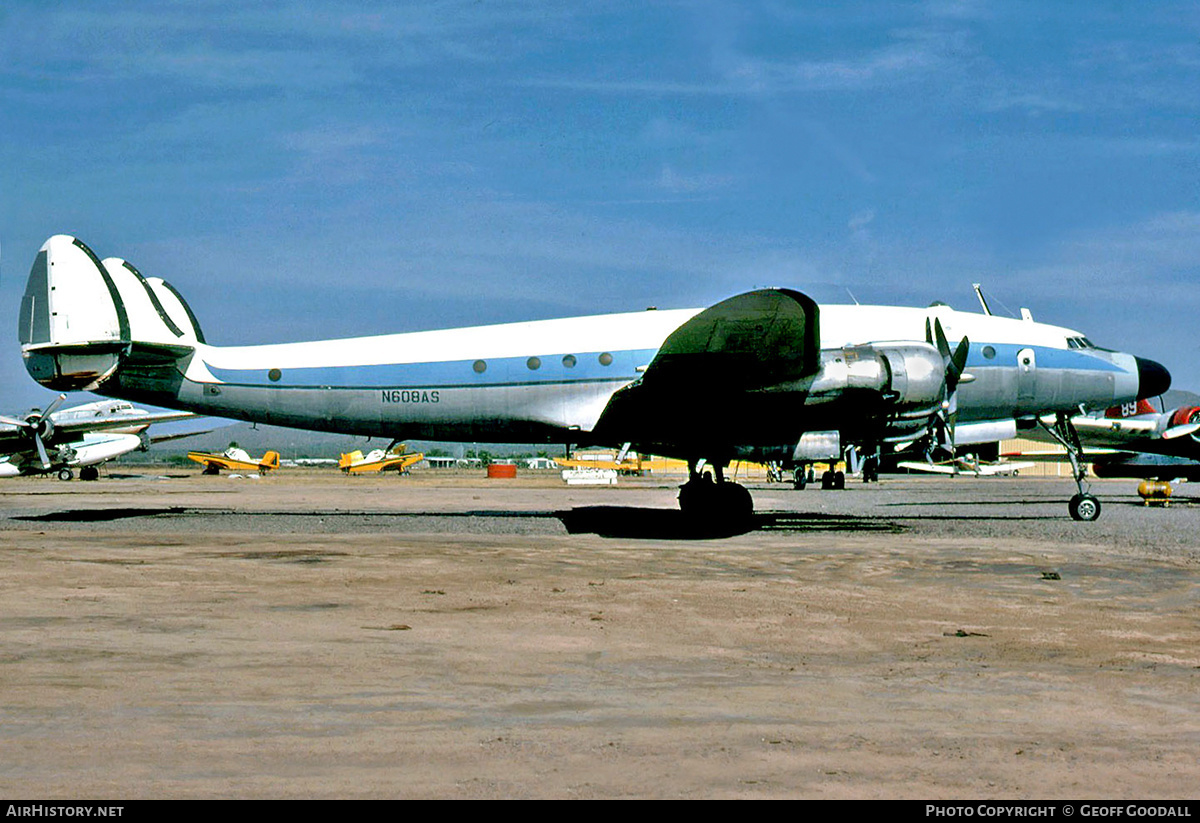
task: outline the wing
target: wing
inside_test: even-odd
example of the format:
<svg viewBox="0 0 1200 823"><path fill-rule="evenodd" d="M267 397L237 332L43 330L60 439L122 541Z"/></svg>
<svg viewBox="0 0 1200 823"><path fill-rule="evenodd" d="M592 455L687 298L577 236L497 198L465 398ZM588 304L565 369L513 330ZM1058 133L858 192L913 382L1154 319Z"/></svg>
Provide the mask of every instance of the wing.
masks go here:
<svg viewBox="0 0 1200 823"><path fill-rule="evenodd" d="M919 472L954 475L952 474L975 474L975 469L962 469L953 465L940 463L931 464L918 461L905 461L897 463L898 467Z"/></svg>
<svg viewBox="0 0 1200 823"><path fill-rule="evenodd" d="M153 443L167 442L171 441L210 433L215 430L205 430L181 433L171 433L150 435L149 439Z"/></svg>
<svg viewBox="0 0 1200 823"><path fill-rule="evenodd" d="M87 432L112 431L127 430L131 432L137 432L153 424L195 418L195 414L188 412L157 412L137 415L127 414L105 415L82 419L57 420L52 416L54 427L53 443L69 442L77 439Z"/></svg>
<svg viewBox="0 0 1200 823"><path fill-rule="evenodd" d="M796 393L777 391L778 387L804 380L820 371L819 309L814 301L799 292L780 289L748 292L718 303L683 323L666 339L640 379L618 391L609 402L595 429L599 442L632 442L652 447L641 450L672 454L722 450L724 444L714 440L726 438L730 444L795 437L794 425L785 433L770 430L778 421L795 421L804 398Z"/></svg>

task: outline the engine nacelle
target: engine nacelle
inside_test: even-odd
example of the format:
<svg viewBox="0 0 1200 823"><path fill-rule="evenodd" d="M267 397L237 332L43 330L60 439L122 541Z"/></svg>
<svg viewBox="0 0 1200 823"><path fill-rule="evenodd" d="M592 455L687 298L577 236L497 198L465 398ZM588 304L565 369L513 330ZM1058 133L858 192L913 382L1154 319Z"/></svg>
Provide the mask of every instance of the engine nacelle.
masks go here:
<svg viewBox="0 0 1200 823"><path fill-rule="evenodd" d="M895 396L894 402L903 416L910 416L906 412L926 416L938 407L943 399L945 383L945 366L942 356L933 346L913 343L886 343L875 346L889 369L889 389Z"/></svg>
<svg viewBox="0 0 1200 823"><path fill-rule="evenodd" d="M1171 417L1168 424L1168 428L1195 423L1200 423L1200 407L1181 407L1174 412Z"/></svg>

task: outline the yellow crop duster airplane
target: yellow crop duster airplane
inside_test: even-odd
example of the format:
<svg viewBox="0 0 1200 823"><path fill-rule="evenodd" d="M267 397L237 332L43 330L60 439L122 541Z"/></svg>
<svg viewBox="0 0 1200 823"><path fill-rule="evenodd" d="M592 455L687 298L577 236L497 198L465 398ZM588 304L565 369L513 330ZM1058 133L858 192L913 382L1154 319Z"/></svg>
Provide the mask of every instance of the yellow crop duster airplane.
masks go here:
<svg viewBox="0 0 1200 823"><path fill-rule="evenodd" d="M781 288L745 292L705 309L651 311L314 342L232 347L210 346L187 303L175 289L118 258L100 259L78 239L58 234L45 243L33 263L21 309L19 335L28 372L40 383L58 390L82 390L212 415L315 430L385 437L474 442L566 443L627 448L687 460L691 476L678 495L685 514L717 521L747 520L754 508L747 489L725 479L724 469L732 460L775 461L798 470L815 461L838 460L852 444L863 454L924 444L927 449L1002 439L1050 414L1054 432L1076 457L1080 450L1070 418L1080 407L1096 409L1163 393L1171 378L1159 363L1094 347L1080 332L1032 321L956 311L948 307L820 306L801 292ZM1099 516L1099 500L1084 491L1081 465L1069 512L1080 520ZM705 462L715 470L712 480L700 473Z"/></svg>
<svg viewBox="0 0 1200 823"><path fill-rule="evenodd" d="M353 475L373 473L393 472L403 474L426 457L422 452L407 452L402 445L398 452L392 448L372 450L365 454L360 450L341 454L338 465L344 473Z"/></svg>
<svg viewBox="0 0 1200 823"><path fill-rule="evenodd" d="M226 451L220 454L213 454L194 451L188 452L187 457L205 467L203 473L207 475L217 475L222 470L266 473L279 467L280 463L280 454L276 451L266 451L260 459L254 459L244 450L232 444Z"/></svg>

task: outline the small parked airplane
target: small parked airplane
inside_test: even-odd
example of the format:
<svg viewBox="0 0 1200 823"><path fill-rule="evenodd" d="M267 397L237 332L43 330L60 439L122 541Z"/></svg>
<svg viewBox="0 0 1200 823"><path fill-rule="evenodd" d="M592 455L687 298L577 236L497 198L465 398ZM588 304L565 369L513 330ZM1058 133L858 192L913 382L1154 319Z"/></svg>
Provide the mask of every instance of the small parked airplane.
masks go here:
<svg viewBox="0 0 1200 823"><path fill-rule="evenodd" d="M395 451L390 447L386 449L373 449L365 455L360 449L341 455L338 464L344 473L351 474L379 473L386 472L407 473L408 469L423 460L425 456L423 453L408 453L402 445L399 451Z"/></svg>
<svg viewBox="0 0 1200 823"><path fill-rule="evenodd" d="M266 473L279 467L281 457L277 451L266 451L260 460L252 458L246 451L233 444L222 454L212 454L194 451L189 451L186 457L204 466L203 475L218 475L221 470Z"/></svg>
<svg viewBox="0 0 1200 823"><path fill-rule="evenodd" d="M1160 412L1145 399L1108 408L1101 416L1078 415L1071 419L1084 450L1084 459L1091 461L1095 475L1104 478L1129 478L1168 481L1176 479L1200 480L1200 407L1186 406ZM1045 433L1035 430L1025 435L1033 439L1051 441ZM1061 456L1038 453L1038 457L1056 458ZM1036 456L1027 452L1020 456L1031 457Z"/></svg>
<svg viewBox="0 0 1200 823"><path fill-rule="evenodd" d="M146 450L151 442L190 436L197 433L177 434L151 437L147 431L151 424L191 418L196 415L186 412L149 413L123 401L104 400L58 410L66 395L59 395L43 411L34 409L23 418L0 417L0 477L57 472L60 479L71 480L77 468L83 481L98 479L98 465L137 449Z"/></svg>
<svg viewBox="0 0 1200 823"><path fill-rule="evenodd" d="M18 323L26 370L51 389L87 391L237 419L347 434L471 442L558 443L629 448L688 461L690 479L680 488L679 503L685 514L713 522L747 520L754 511L749 491L725 478L725 467L739 458L800 468L816 461L839 460L851 444L865 454L923 444L925 450L999 440L1023 422L1054 414L1056 431L1076 459L1081 452L1070 418L1081 407L1098 409L1163 393L1171 377L1159 363L1095 347L1079 332L1034 321L960 312L939 303L924 309L881 306L821 306L803 293L784 288L748 291L705 309L651 311L293 344L223 347L208 345L190 308L175 289L116 257L101 261L81 240L60 234L45 242L32 266ZM1100 502L1083 488L1085 473L1076 460L1077 491L1068 508L1076 519L1096 519ZM705 464L713 469L713 483L700 476Z"/></svg>
<svg viewBox="0 0 1200 823"><path fill-rule="evenodd" d="M918 461L901 461L897 466L913 471L954 475L987 476L1014 475L1024 469L1033 468L1037 464L1033 462L1019 462L1001 461L995 462L981 461L975 454L966 454L957 456L950 460L929 463Z"/></svg>

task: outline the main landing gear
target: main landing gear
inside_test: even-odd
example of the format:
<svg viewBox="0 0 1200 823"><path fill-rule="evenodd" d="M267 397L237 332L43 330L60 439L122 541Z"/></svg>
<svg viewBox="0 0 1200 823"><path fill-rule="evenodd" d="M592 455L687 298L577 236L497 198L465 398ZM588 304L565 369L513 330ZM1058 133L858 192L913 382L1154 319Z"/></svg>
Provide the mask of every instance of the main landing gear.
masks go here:
<svg viewBox="0 0 1200 823"><path fill-rule="evenodd" d="M678 498L681 511L688 517L716 524L736 526L747 523L753 516L753 501L748 489L724 478L724 466L713 463L713 475L701 472L699 460L689 460L689 479L680 489Z"/></svg>
<svg viewBox="0 0 1200 823"><path fill-rule="evenodd" d="M1101 514L1101 504L1099 499L1085 490L1086 468L1082 460L1083 450L1077 432L1066 413L1057 413L1053 427L1039 419L1038 423L1058 442L1065 448L1073 470L1078 492L1069 501L1068 510L1072 518L1078 521L1095 521Z"/></svg>

